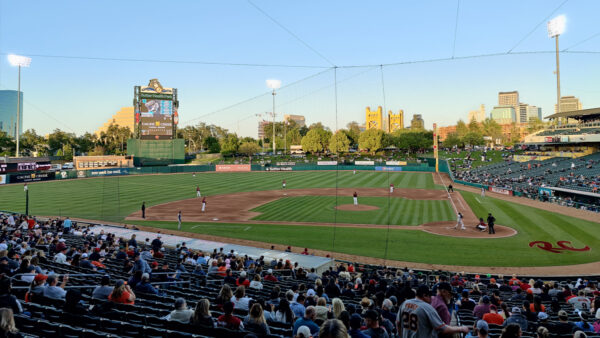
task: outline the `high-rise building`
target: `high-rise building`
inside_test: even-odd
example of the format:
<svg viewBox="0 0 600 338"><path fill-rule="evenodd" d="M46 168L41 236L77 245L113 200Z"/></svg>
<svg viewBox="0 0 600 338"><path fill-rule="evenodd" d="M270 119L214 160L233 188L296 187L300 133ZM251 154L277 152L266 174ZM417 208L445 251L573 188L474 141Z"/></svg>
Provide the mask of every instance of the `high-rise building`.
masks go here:
<svg viewBox="0 0 600 338"><path fill-rule="evenodd" d="M516 115L520 115L520 109L519 105L520 105L519 95L518 91L512 91L508 92L499 92L498 97L498 106L511 106L513 107L516 114ZM517 122L516 118L513 122Z"/></svg>
<svg viewBox="0 0 600 338"><path fill-rule="evenodd" d="M302 127L306 126L305 119L305 117L301 115L297 115L287 114L285 115L284 116L284 120L288 122L290 121L294 121L298 127Z"/></svg>
<svg viewBox="0 0 600 338"><path fill-rule="evenodd" d="M392 114L394 113L390 110L388 113L387 120L387 129L388 133L391 133L397 130L405 129L404 128L404 111L400 110L398 114Z"/></svg>
<svg viewBox="0 0 600 338"><path fill-rule="evenodd" d="M10 138L15 138L17 130L17 90L0 90L0 130L5 131ZM23 93L21 90L20 95L20 105L19 109L20 113L20 117L18 129L21 136L23 130Z"/></svg>
<svg viewBox="0 0 600 338"><path fill-rule="evenodd" d="M424 121L421 114L414 114L412 119L411 122L411 129L416 130L414 129L419 129L424 130Z"/></svg>
<svg viewBox="0 0 600 338"><path fill-rule="evenodd" d="M574 111L583 109L582 105L580 101L577 97L571 96L561 96L560 101L560 113ZM558 112L556 108L557 108L555 103L555 112L556 114Z"/></svg>
<svg viewBox="0 0 600 338"><path fill-rule="evenodd" d="M483 104L481 104L479 110L474 110L470 111L468 115L468 119L467 123L468 123L473 120L474 120L479 123L483 122L485 119L485 105Z"/></svg>
<svg viewBox="0 0 600 338"><path fill-rule="evenodd" d="M134 133L135 118L134 107L123 107L117 112L106 122L100 128L96 130L95 134L100 137L101 132L106 132L111 124L119 125L117 126L122 127L128 127Z"/></svg>
<svg viewBox="0 0 600 338"><path fill-rule="evenodd" d="M509 124L517 121L516 118L517 118L515 108L509 105L503 106L496 106L491 112L490 117L500 124Z"/></svg>
<svg viewBox="0 0 600 338"><path fill-rule="evenodd" d="M527 108L527 112L526 117L527 115L527 121L525 122L528 122L535 118L539 119L541 122L542 118L542 111L541 107L531 106L533 105L528 105Z"/></svg>
<svg viewBox="0 0 600 338"><path fill-rule="evenodd" d="M516 122L519 123L527 123L528 119L528 114L527 116L529 104L521 103L519 105L519 109Z"/></svg>

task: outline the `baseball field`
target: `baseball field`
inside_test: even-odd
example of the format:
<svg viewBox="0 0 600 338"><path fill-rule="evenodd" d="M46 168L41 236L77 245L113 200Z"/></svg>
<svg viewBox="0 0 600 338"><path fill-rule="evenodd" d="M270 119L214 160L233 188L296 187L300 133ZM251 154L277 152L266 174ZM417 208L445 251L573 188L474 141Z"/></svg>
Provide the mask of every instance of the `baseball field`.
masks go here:
<svg viewBox="0 0 600 338"><path fill-rule="evenodd" d="M181 209L183 216L182 231L197 237L269 247L273 244L280 248L290 245L298 252L305 247L317 254L328 254L340 258L362 258L366 261L397 261L399 265L408 262L443 265L491 267L537 267L573 265L600 261L600 224L589 217L574 217L550 210L552 206L525 205L520 198L507 199L489 195L483 197L465 187L449 194L445 191L443 177L428 173L398 172L394 173L361 171L354 175L351 171L212 173L157 175L139 175L58 181L29 184L30 215L63 216L157 228L169 233L177 229L176 214ZM25 208L25 195L22 184L0 186L0 205L3 210L23 212ZM486 217L491 212L496 218L496 235L476 231L475 226L478 217ZM456 218L455 209L464 213L466 230L455 230ZM207 200L207 211L200 212L200 198L196 198L197 185ZM142 219L140 209L142 202L147 203L146 219ZM359 206L353 206L352 195L358 193ZM393 193L388 190L391 183L396 187ZM287 182L287 189L282 189L282 180Z"/></svg>

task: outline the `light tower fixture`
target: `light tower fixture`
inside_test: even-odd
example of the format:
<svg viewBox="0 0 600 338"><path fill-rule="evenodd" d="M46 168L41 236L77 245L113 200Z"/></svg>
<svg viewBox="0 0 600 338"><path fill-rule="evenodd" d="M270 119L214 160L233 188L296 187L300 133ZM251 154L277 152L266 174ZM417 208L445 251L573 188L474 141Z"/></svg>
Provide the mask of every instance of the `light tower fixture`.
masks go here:
<svg viewBox="0 0 600 338"><path fill-rule="evenodd" d="M563 15L559 15L548 22L547 25L548 34L549 38L555 38L556 46L556 68L557 90L557 113L560 113L560 99L561 95L560 90L560 78L559 55L559 36L564 33L566 26L566 17Z"/></svg>
<svg viewBox="0 0 600 338"><path fill-rule="evenodd" d="M276 89L279 89L281 86L281 80L273 79L269 79L265 81L268 88L272 89L272 94L273 100L272 98L273 108L272 112L273 124L272 128L273 130L273 156L277 155L276 154L275 130L275 101Z"/></svg>

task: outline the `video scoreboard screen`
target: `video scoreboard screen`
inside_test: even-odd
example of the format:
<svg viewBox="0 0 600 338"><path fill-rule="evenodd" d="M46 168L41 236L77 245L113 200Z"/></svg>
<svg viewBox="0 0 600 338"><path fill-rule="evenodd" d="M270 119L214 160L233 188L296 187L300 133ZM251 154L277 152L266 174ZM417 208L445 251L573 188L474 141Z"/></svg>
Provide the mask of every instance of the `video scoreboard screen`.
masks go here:
<svg viewBox="0 0 600 338"><path fill-rule="evenodd" d="M136 95L136 103L135 107L136 111L135 117L139 130L140 139L152 140L169 139L173 139L174 126L177 122L177 112L176 89L170 88L163 88L157 80L151 80L148 86L137 87L140 88Z"/></svg>

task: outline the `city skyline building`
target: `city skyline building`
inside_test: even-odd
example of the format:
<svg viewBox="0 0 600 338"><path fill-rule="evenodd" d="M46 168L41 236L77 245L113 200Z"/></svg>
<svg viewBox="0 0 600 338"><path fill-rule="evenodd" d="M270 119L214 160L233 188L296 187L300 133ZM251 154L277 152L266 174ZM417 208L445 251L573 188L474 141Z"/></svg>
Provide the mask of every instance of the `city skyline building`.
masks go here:
<svg viewBox="0 0 600 338"><path fill-rule="evenodd" d="M560 111L561 113L579 110L583 109L583 107L581 102L578 97L572 96L561 96L560 101ZM557 112L557 106L555 103L554 108L556 114Z"/></svg>
<svg viewBox="0 0 600 338"><path fill-rule="evenodd" d="M411 129L424 129L425 124L421 114L413 114L413 117L411 121Z"/></svg>
<svg viewBox="0 0 600 338"><path fill-rule="evenodd" d="M111 124L119 125L117 126L122 127L129 127L132 133L134 132L135 118L134 107L123 107L114 114L113 114L111 118L100 127L96 130L95 135L100 136L102 132L106 132Z"/></svg>
<svg viewBox="0 0 600 338"><path fill-rule="evenodd" d="M0 90L0 130L5 131L10 138L15 138L17 127L17 90ZM20 93L20 100L21 104L19 108L19 112L21 117L19 120L19 135L22 135L23 131L23 90Z"/></svg>
<svg viewBox="0 0 600 338"><path fill-rule="evenodd" d="M473 120L474 120L479 123L483 122L484 121L486 117L485 106L484 104L481 104L479 110L473 110L469 111L467 124L468 123Z"/></svg>
<svg viewBox="0 0 600 338"><path fill-rule="evenodd" d="M511 105L500 105L494 107L489 116L498 123L501 124L508 124L516 122L516 112L515 108Z"/></svg>
<svg viewBox="0 0 600 338"><path fill-rule="evenodd" d="M519 100L519 92L515 90L516 91L504 92L499 92L498 95L498 106L511 106L515 109L515 113L519 111L520 98Z"/></svg>
<svg viewBox="0 0 600 338"><path fill-rule="evenodd" d="M306 126L306 123L305 118L303 115L285 114L284 117L284 121L288 122L293 121L297 124L298 127L302 127Z"/></svg>
<svg viewBox="0 0 600 338"><path fill-rule="evenodd" d="M264 120L259 121L258 124L258 139L264 139L265 135L265 126L272 122L262 119Z"/></svg>

